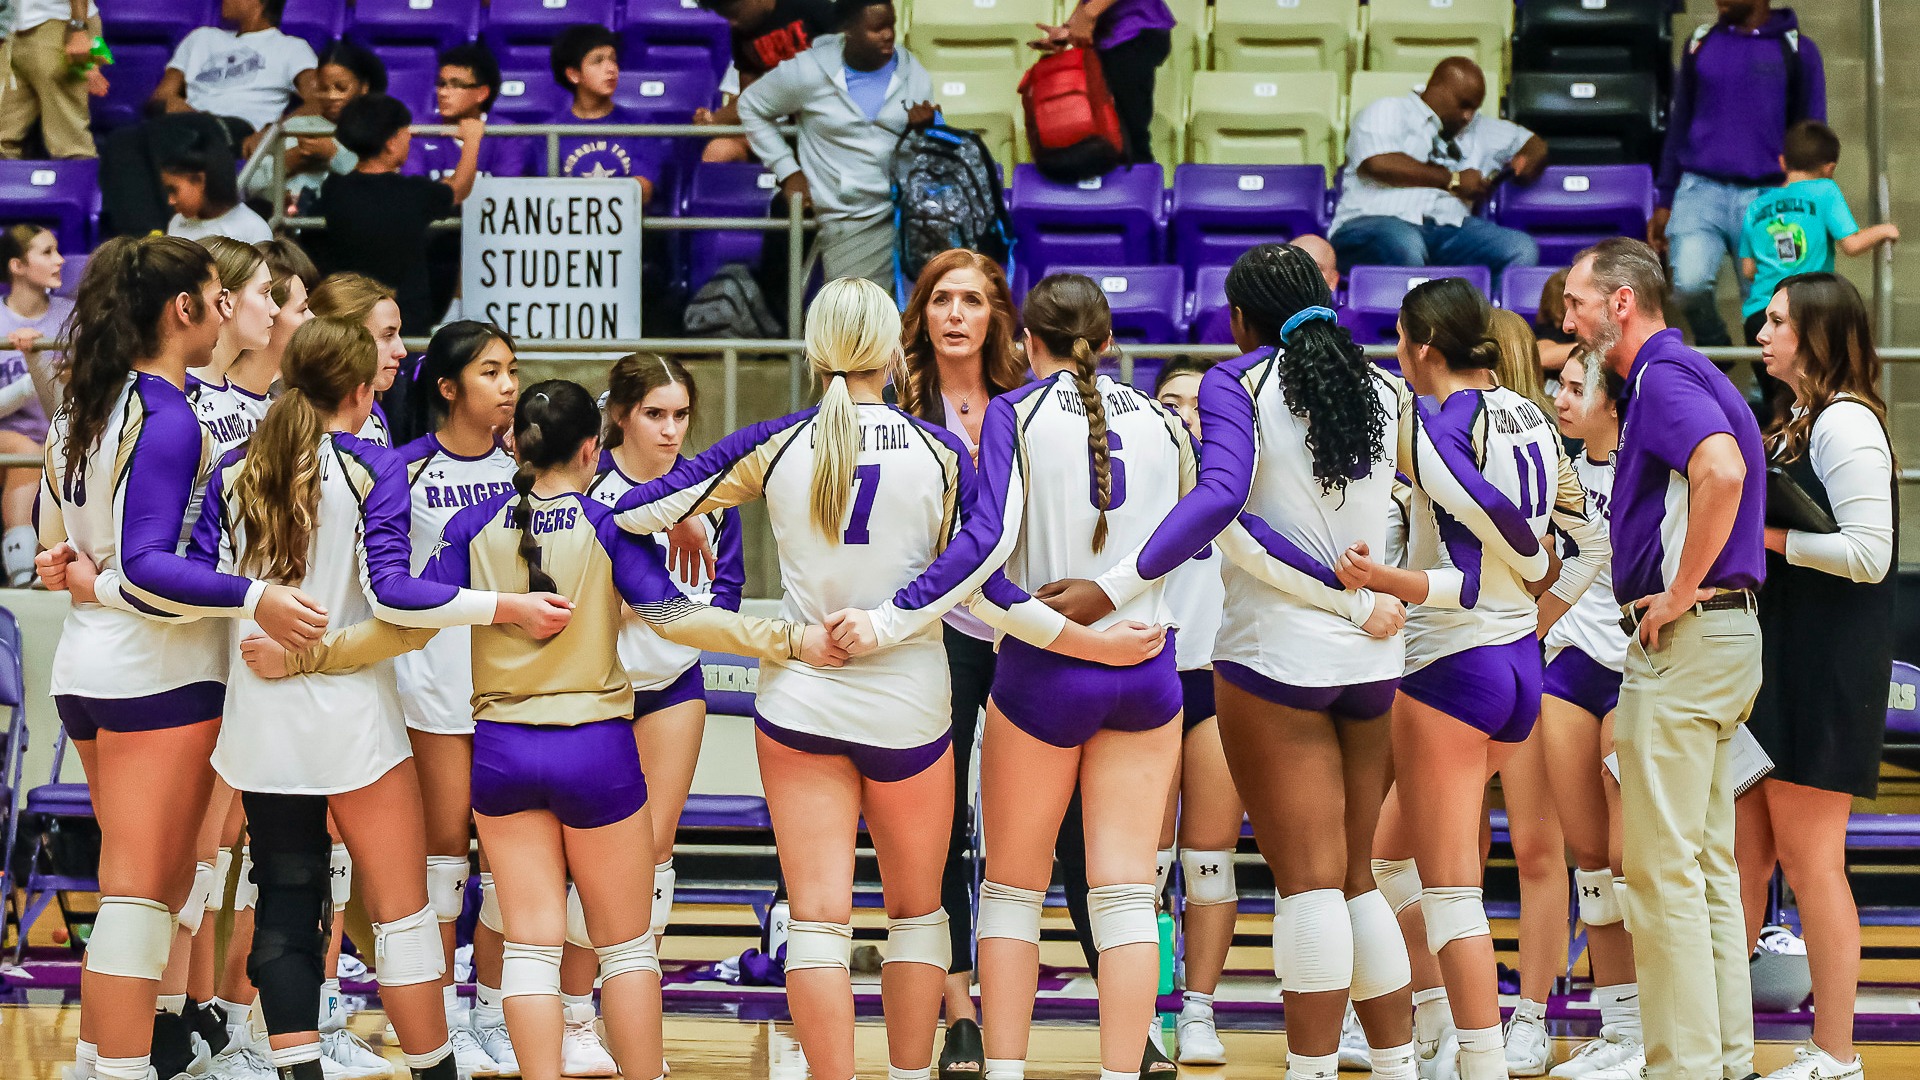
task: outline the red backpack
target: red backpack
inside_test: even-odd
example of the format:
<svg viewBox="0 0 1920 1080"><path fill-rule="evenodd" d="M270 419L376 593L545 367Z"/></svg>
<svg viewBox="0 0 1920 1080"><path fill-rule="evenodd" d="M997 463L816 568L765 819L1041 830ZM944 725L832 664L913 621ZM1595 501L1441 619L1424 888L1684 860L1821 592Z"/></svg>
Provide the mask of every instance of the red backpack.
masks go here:
<svg viewBox="0 0 1920 1080"><path fill-rule="evenodd" d="M1024 74L1019 87L1024 106L1027 134L1032 160L1043 175L1060 182L1074 182L1103 175L1129 159L1126 140L1096 51L1073 46L1043 57Z"/></svg>

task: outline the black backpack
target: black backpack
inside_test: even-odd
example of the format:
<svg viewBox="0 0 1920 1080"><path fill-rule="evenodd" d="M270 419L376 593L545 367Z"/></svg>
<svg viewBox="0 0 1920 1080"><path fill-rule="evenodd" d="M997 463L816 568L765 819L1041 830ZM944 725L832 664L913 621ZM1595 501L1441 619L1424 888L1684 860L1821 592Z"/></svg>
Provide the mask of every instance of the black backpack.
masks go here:
<svg viewBox="0 0 1920 1080"><path fill-rule="evenodd" d="M746 265L734 261L723 266L703 285L685 310L685 331L689 336L746 339L769 339L781 336L781 326L767 305L759 285Z"/></svg>
<svg viewBox="0 0 1920 1080"><path fill-rule="evenodd" d="M899 140L889 166L896 227L895 264L896 293L903 304L927 262L941 252L956 248L971 249L999 263L1012 276L1013 230L1003 193L999 168L978 134L937 124L919 130L909 130Z"/></svg>

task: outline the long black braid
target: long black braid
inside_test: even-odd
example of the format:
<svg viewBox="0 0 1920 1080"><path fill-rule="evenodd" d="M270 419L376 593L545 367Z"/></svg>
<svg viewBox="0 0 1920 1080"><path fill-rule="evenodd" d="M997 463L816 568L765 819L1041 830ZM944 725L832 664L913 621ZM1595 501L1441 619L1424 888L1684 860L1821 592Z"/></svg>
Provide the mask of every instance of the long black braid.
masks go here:
<svg viewBox="0 0 1920 1080"><path fill-rule="evenodd" d="M1290 318L1310 306L1332 307L1330 289L1310 254L1292 245L1268 243L1255 246L1238 257L1224 282L1227 299L1240 313L1242 322L1264 345L1277 346L1284 399L1291 413L1307 421L1306 444L1313 460L1313 473L1325 493L1343 489L1351 480L1366 476L1384 451L1387 419L1379 400L1373 367L1347 329L1330 319L1314 319L1298 324L1283 344L1279 331Z"/></svg>

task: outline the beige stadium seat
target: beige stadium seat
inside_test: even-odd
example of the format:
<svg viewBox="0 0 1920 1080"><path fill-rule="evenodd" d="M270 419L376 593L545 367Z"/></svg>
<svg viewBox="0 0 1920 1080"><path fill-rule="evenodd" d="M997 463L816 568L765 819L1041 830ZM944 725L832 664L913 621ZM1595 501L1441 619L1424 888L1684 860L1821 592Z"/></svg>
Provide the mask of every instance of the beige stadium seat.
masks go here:
<svg viewBox="0 0 1920 1080"><path fill-rule="evenodd" d="M1162 72L1180 68L1182 85L1191 71L1205 68L1208 55L1208 42L1211 8L1206 0L1167 0L1167 5L1177 22L1171 33L1172 53Z"/></svg>
<svg viewBox="0 0 1920 1080"><path fill-rule="evenodd" d="M1487 74L1490 97L1497 99L1498 88L1505 86L1505 51L1512 29L1512 0L1372 0L1365 64L1369 69L1391 71L1430 71L1439 60L1453 55L1472 56Z"/></svg>
<svg viewBox="0 0 1920 1080"><path fill-rule="evenodd" d="M1370 104L1385 98L1400 96L1410 91L1425 87L1430 72L1362 71L1353 72L1347 101L1349 122Z"/></svg>
<svg viewBox="0 0 1920 1080"><path fill-rule="evenodd" d="M999 70L930 71L935 102L949 125L979 134L998 163L1010 174L1014 164L1028 160L1022 103L1018 91L1019 69L1003 68Z"/></svg>
<svg viewBox="0 0 1920 1080"><path fill-rule="evenodd" d="M931 71L1026 68L1039 55L1027 45L1041 35L1035 24L1058 22L1056 0L919 0L913 11L910 28L905 33L906 45L916 58Z"/></svg>
<svg viewBox="0 0 1920 1080"><path fill-rule="evenodd" d="M1331 174L1340 157L1345 128L1341 121L1343 77L1332 72L1257 74L1233 72L1197 72L1191 85L1188 122L1189 160L1198 163L1237 164L1320 164Z"/></svg>
<svg viewBox="0 0 1920 1080"><path fill-rule="evenodd" d="M1359 39L1359 5L1352 0L1216 0L1211 38L1211 65L1212 70L1265 73L1293 71L1331 71L1343 74L1352 69Z"/></svg>

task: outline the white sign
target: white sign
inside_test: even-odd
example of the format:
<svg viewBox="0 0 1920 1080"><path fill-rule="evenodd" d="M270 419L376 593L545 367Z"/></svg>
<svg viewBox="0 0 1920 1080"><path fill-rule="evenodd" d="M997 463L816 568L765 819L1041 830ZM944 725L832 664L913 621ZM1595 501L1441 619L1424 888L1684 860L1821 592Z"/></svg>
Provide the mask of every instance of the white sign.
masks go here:
<svg viewBox="0 0 1920 1080"><path fill-rule="evenodd" d="M462 210L462 310L498 325L516 339L633 339L641 336L640 186L631 179L545 178L507 178L480 176Z"/></svg>

